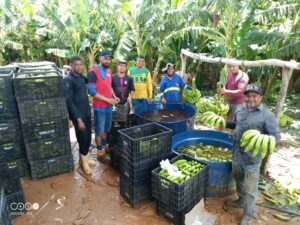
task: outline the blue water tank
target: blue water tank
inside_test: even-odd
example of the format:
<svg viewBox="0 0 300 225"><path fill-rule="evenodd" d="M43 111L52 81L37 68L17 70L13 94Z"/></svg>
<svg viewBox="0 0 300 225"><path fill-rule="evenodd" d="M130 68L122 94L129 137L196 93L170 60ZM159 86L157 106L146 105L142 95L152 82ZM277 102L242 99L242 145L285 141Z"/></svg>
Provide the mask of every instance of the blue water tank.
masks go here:
<svg viewBox="0 0 300 225"><path fill-rule="evenodd" d="M194 130L188 131L173 136L172 141L172 151L177 154L180 154L175 150L180 147L200 143L232 149L233 145L233 140L230 134L218 131L210 130ZM222 197L230 195L235 192L235 183L232 174L232 163L230 162L205 161L209 166L209 174L208 185L207 196L212 197Z"/></svg>
<svg viewBox="0 0 300 225"><path fill-rule="evenodd" d="M136 124L138 125L151 122L155 122L160 124L173 130L173 135L189 130L193 129L194 125L194 118L196 114L197 110L195 106L191 104L187 103L165 104L157 103L153 103L151 104L141 104L137 105L134 112L135 116ZM150 111L158 110L160 109L167 109L180 111L185 113L189 116L188 117L187 119L176 122L165 122L153 121L142 116L143 113Z"/></svg>

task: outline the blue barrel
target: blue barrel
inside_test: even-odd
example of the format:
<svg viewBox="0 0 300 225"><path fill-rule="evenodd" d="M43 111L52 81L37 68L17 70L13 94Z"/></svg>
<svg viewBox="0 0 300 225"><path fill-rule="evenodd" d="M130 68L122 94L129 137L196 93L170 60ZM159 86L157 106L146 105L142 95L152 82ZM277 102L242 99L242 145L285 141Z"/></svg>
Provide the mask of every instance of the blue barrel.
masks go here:
<svg viewBox="0 0 300 225"><path fill-rule="evenodd" d="M173 130L173 135L189 130L193 129L194 125L194 118L196 114L197 110L195 106L191 104L187 103L165 104L157 103L153 103L151 104L141 104L137 105L134 112L135 116L136 122L138 125L151 122L155 122L160 124ZM160 109L164 109L175 110L183 112L187 114L188 116L189 117L184 120L183 120L176 122L165 122L153 121L142 116L143 113L150 111L158 110Z"/></svg>
<svg viewBox="0 0 300 225"><path fill-rule="evenodd" d="M196 144L200 143L222 147L225 147L232 150L233 144L233 140L231 135L223 132L210 130L192 130L175 135L172 139L172 151L177 154L176 149L183 146ZM209 166L209 174L207 195L210 197L222 197L230 195L235 192L235 183L232 174L232 162L219 162L205 161Z"/></svg>

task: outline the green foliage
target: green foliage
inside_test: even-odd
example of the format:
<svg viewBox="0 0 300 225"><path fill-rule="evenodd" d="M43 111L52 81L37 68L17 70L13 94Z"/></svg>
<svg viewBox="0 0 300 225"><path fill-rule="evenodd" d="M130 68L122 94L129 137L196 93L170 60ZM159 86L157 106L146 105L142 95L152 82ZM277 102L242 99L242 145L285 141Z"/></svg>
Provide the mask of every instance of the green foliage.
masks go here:
<svg viewBox="0 0 300 225"><path fill-rule="evenodd" d="M293 123L293 119L292 118L288 116L283 113L280 115L279 122L279 126L280 128L284 128L288 127Z"/></svg>

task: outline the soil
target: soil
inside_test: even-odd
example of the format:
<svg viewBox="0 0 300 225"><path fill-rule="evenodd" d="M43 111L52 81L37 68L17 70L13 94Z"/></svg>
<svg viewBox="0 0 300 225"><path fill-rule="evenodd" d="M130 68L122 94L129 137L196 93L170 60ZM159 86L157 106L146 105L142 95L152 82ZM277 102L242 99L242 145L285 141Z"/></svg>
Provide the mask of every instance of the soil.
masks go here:
<svg viewBox="0 0 300 225"><path fill-rule="evenodd" d="M148 203L136 209L132 208L120 197L118 183L118 171L114 169L109 165L97 162L97 164L93 169L93 174L92 179L86 179L79 167L75 172L52 177L36 181L34 181L29 177L22 178L22 183L25 194L26 201L32 204L39 203L39 210L29 210L27 214L16 218L13 222L14 225L25 225L29 224L36 225L55 225L59 224L70 225L159 225L166 225L170 223L156 215L155 202ZM241 209L228 208L223 205L224 198L217 199L208 198L206 204L205 210L217 217L215 225L238 225L243 213ZM256 218L252 221L251 225L280 225L284 224L293 225L300 224L300 218L296 217L286 223L273 218L272 213L278 213L280 212L258 206ZM78 155L77 144L72 151L74 156ZM96 160L96 156L91 153L90 158ZM78 157L75 157L75 163L78 163ZM74 146L74 134L72 140Z"/></svg>

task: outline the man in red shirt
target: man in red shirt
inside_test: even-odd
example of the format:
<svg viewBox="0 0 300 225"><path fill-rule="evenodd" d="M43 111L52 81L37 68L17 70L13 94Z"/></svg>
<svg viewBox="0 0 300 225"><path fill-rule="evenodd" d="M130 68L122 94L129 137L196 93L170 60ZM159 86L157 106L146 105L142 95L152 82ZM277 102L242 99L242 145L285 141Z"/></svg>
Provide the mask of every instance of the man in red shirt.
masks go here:
<svg viewBox="0 0 300 225"><path fill-rule="evenodd" d="M119 103L119 98L116 97L111 86L112 82L112 73L109 68L112 58L111 52L106 51L102 51L99 58L100 64L99 64L91 69L88 74L88 91L91 96L93 96L94 120L97 149L97 155L99 160L103 162L105 155L106 142L107 132L109 132L111 128L112 120L112 105Z"/></svg>
<svg viewBox="0 0 300 225"><path fill-rule="evenodd" d="M230 72L229 74L224 88L218 89L218 93L219 93L225 96L225 98L226 102L230 105L229 118L231 120L234 116L235 112L238 108L244 104L245 100L244 93L248 85L249 79L248 75L239 69L239 66L235 65L231 65L229 66Z"/></svg>

